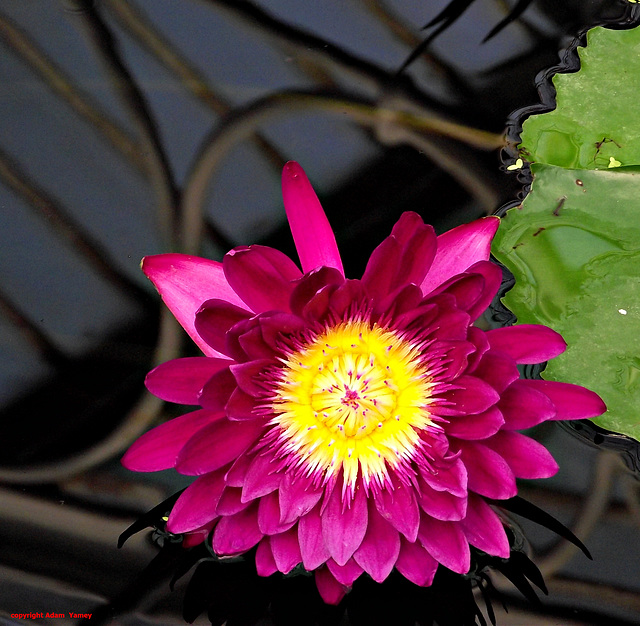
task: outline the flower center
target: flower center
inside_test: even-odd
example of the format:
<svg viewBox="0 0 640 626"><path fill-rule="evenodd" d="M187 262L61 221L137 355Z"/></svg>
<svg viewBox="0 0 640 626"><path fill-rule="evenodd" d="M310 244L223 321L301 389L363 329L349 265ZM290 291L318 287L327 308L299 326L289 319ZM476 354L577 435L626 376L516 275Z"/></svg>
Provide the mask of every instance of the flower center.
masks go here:
<svg viewBox="0 0 640 626"><path fill-rule="evenodd" d="M350 320L328 328L286 356L273 390L271 406L274 416L270 423L279 427L280 456L287 458L287 465L304 468L305 474L321 474L326 481L343 469L345 489L353 490L360 474L367 489L372 482L381 487L388 481L388 467L396 469L410 461L421 444L420 432L430 427L438 428L430 418L429 405L434 402L433 393L435 386L419 346L403 337L396 331L360 320Z"/></svg>

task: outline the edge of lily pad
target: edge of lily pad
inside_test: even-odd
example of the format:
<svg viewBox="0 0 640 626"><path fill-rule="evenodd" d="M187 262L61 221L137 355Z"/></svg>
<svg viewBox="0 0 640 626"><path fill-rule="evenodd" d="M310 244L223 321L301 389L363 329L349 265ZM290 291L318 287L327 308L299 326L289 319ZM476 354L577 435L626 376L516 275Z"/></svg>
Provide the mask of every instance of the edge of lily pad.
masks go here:
<svg viewBox="0 0 640 626"><path fill-rule="evenodd" d="M541 71L536 75L535 80L540 102L517 109L510 114L507 120L505 135L506 144L500 154L502 165L504 171L518 159L526 155L521 154L519 148L522 129L525 120L533 115L542 114L556 109L556 91L553 81L553 77L558 74L568 74L578 72L581 66L579 52L579 48L586 47L587 33L594 28L602 27L614 30L626 30L640 26L640 4L633 4L629 2L623 17L618 19L603 20L580 31L565 48L559 51L559 63ZM529 171L529 162L525 161L522 168L517 170L518 179L524 186L521 201L529 192L532 177ZM509 203L506 207L501 207L495 214L501 216L510 208L518 204Z"/></svg>

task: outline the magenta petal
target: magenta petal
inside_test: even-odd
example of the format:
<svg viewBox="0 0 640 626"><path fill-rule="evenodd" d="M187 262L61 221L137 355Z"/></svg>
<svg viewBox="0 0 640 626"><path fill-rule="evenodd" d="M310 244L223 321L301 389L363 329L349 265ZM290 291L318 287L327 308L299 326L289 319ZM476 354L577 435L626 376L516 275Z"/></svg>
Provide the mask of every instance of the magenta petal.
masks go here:
<svg viewBox="0 0 640 626"><path fill-rule="evenodd" d="M283 478L282 474L276 471L276 465L271 462L271 457L258 454L251 463L246 474L242 492L242 501L248 501L258 498L274 491L278 488Z"/></svg>
<svg viewBox="0 0 640 626"><path fill-rule="evenodd" d="M257 317L252 317L240 321L231 327L225 334L225 354L234 360L240 363L245 362L252 359L247 354L245 350L240 343L240 337L260 325Z"/></svg>
<svg viewBox="0 0 640 626"><path fill-rule="evenodd" d="M401 247L399 242L393 237L387 237L375 248L370 257L364 273L362 277L362 283L365 287L368 295L373 298L380 299L387 295L392 291L397 273L401 254Z"/></svg>
<svg viewBox="0 0 640 626"><path fill-rule="evenodd" d="M179 534L191 531L204 525L217 517L216 508L225 486L225 477L226 469L221 469L199 478L186 489L180 496L173 507L167 522L167 530L172 533Z"/></svg>
<svg viewBox="0 0 640 626"><path fill-rule="evenodd" d="M482 379L493 387L498 393L502 393L508 386L519 378L519 371L514 361L503 354L490 351L483 355L477 366L472 372L474 376Z"/></svg>
<svg viewBox="0 0 640 626"><path fill-rule="evenodd" d="M253 459L253 456L246 454L238 457L233 463L227 473L225 479L228 486L237 487L243 487L245 477L249 467Z"/></svg>
<svg viewBox="0 0 640 626"><path fill-rule="evenodd" d="M295 567L302 562L296 527L284 532L270 537L271 548L275 562L279 571L285 574L289 573Z"/></svg>
<svg viewBox="0 0 640 626"><path fill-rule="evenodd" d="M227 282L221 263L197 257L173 253L144 257L142 264L142 270L153 283L167 306L182 326L194 341L207 356L219 357L224 356L212 348L200 336L195 327L196 313L204 302L211 299L221 299L240 306L244 306L243 302Z"/></svg>
<svg viewBox="0 0 640 626"><path fill-rule="evenodd" d="M333 490L328 503L322 515L322 536L332 558L340 565L344 565L361 544L367 530L367 500L363 489L356 489L354 497L349 507L344 506L340 488L336 486Z"/></svg>
<svg viewBox="0 0 640 626"><path fill-rule="evenodd" d="M332 558L327 561L327 566L338 582L348 587L350 587L353 583L364 571L362 567L352 558L347 561L347 563L343 566L338 565Z"/></svg>
<svg viewBox="0 0 640 626"><path fill-rule="evenodd" d="M237 248L227 253L223 259L224 274L229 284L248 307L257 313L273 310L287 311L292 287L292 282L302 275L299 269L288 257L278 250L265 246L253 245L255 246Z"/></svg>
<svg viewBox="0 0 640 626"><path fill-rule="evenodd" d="M236 459L242 452L256 440L263 430L263 425L252 421L242 422L233 422L223 418L207 426L190 439L181 450L176 463L177 472L187 475L199 475L213 471Z"/></svg>
<svg viewBox="0 0 640 626"><path fill-rule="evenodd" d="M252 314L244 308L239 307L222 300L214 299L204 303L201 308L197 311L195 319L195 329L204 341L215 350L223 354L227 354L226 334L236 324L242 321L250 318Z"/></svg>
<svg viewBox="0 0 640 626"><path fill-rule="evenodd" d="M205 357L190 357L171 360L160 365L146 375L145 384L148 390L158 397L168 402L193 405L199 404L199 394L206 382L215 374L229 365L231 361L225 359Z"/></svg>
<svg viewBox="0 0 640 626"><path fill-rule="evenodd" d="M416 541L420 518L420 510L412 487L404 485L398 481L394 481L394 490L384 489L374 495L374 500L379 514L410 541Z"/></svg>
<svg viewBox="0 0 640 626"><path fill-rule="evenodd" d="M156 427L144 434L134 442L125 454L121 461L124 467L133 471L145 472L162 470L174 467L181 450L193 435L197 433L212 423L224 418L224 413L208 410L198 410L173 419Z"/></svg>
<svg viewBox="0 0 640 626"><path fill-rule="evenodd" d="M440 367L442 368L439 379L456 385L456 379L468 368L468 357L474 352L475 347L472 343L465 341L453 341L448 340L439 342L438 349L442 349L442 355ZM433 351L435 355L435 347Z"/></svg>
<svg viewBox="0 0 640 626"><path fill-rule="evenodd" d="M460 525L469 543L479 549L491 555L503 558L508 558L510 554L509 542L503 525L498 516L484 500L475 494L470 494L468 504L467 515Z"/></svg>
<svg viewBox="0 0 640 626"><path fill-rule="evenodd" d="M486 332L475 326L468 327L467 340L475 345L475 352L469 356L469 368L467 373L476 375L474 371L489 349L489 343L484 333ZM499 385L493 384L501 378L496 379L483 374L476 374L491 385L495 390L500 392ZM517 371L517 369L509 358L509 361ZM509 383L503 383L504 386Z"/></svg>
<svg viewBox="0 0 640 626"><path fill-rule="evenodd" d="M318 505L303 517L300 520L298 524L298 537L301 553L302 561L306 570L311 571L319 567L329 559L330 555L323 538L322 531L322 520L320 514L320 506Z"/></svg>
<svg viewBox="0 0 640 626"><path fill-rule="evenodd" d="M470 490L492 499L507 499L516 495L517 489L514 474L507 462L497 453L486 445L476 442L459 441L462 454L461 458L467 468L468 474L468 486Z"/></svg>
<svg viewBox="0 0 640 626"><path fill-rule="evenodd" d="M505 459L516 477L528 479L547 478L556 474L559 468L557 464L549 452L543 445L520 433L507 431L502 431L487 441L487 445Z"/></svg>
<svg viewBox="0 0 640 626"><path fill-rule="evenodd" d="M305 305L301 312L301 316L306 320L314 322L325 320L324 319L329 312L330 301L332 294L336 287L335 285L327 285L318 291Z"/></svg>
<svg viewBox="0 0 640 626"><path fill-rule="evenodd" d="M443 394L444 398L450 403L445 406L438 407L437 412L442 415L450 416L479 413L485 411L497 403L500 398L499 394L486 382L474 376L462 375L451 383L460 388L449 390Z"/></svg>
<svg viewBox="0 0 640 626"><path fill-rule="evenodd" d="M339 318L344 317L353 305L354 302L363 301L365 297L365 292L361 281L349 279L331 291L329 305L331 312Z"/></svg>
<svg viewBox="0 0 640 626"><path fill-rule="evenodd" d="M257 544L262 539L263 535L258 526L257 517L258 504L254 503L253 505L232 516L222 518L217 525L214 531L213 538L213 549L216 554L228 556L238 555L247 551Z"/></svg>
<svg viewBox="0 0 640 626"><path fill-rule="evenodd" d="M295 521L308 513L319 501L323 493L323 489L314 487L312 478L303 476L297 477L290 472L284 474L279 491L279 500L281 515L280 523L286 523Z"/></svg>
<svg viewBox="0 0 640 626"><path fill-rule="evenodd" d="M440 305L436 302L427 301L421 302L423 299L420 291L420 301L406 310L399 312L396 318L396 323L401 327L414 328L421 331L433 328L434 330L438 328L440 324ZM463 317L460 324L461 330L457 332L455 339L465 339L467 334L464 330L469 328L469 317L464 312L458 311L454 308L451 308L455 315L459 314ZM416 292L412 289L408 292L411 296ZM403 297L404 289L399 293L399 297ZM395 304L396 299L394 294L393 300ZM445 315L443 319L448 319Z"/></svg>
<svg viewBox="0 0 640 626"><path fill-rule="evenodd" d="M488 261L481 261L471 266L467 271L472 275L481 275L484 279L482 292L472 305L466 309L472 320L476 320L487 308L491 303L497 292L502 282L503 276L501 268L497 265Z"/></svg>
<svg viewBox="0 0 640 626"><path fill-rule="evenodd" d="M424 320L424 306L421 305L423 298L422 293L417 285L411 284L407 284L395 290L384 298L374 304L374 312L380 315L380 319L385 319L396 320L400 327L407 325L409 320L413 320L421 316Z"/></svg>
<svg viewBox="0 0 640 626"><path fill-rule="evenodd" d="M422 219L418 214L411 212L404 212L394 226L391 235L387 238L375 249L370 258L362 278L363 283L369 295L375 298L381 298L403 286L412 283L417 285L421 284L432 262L436 252L436 239L434 229L429 225L425 225Z"/></svg>
<svg viewBox="0 0 640 626"><path fill-rule="evenodd" d="M519 364L535 364L544 362L554 358L565 351L566 343L560 334L545 326L539 325L520 324L487 331L486 335L492 349L507 353Z"/></svg>
<svg viewBox="0 0 640 626"><path fill-rule="evenodd" d="M439 303L439 314L434 323L435 328L430 334L434 339L445 340L466 340L469 333L469 328L471 320L468 314L464 311L451 307L445 307ZM419 319L411 326L418 328L424 325L424 321Z"/></svg>
<svg viewBox="0 0 640 626"><path fill-rule="evenodd" d="M443 287L435 291L455 296L456 306L468 313L474 308L476 303L481 299L485 290L485 281L483 275L472 273L464 273L451 278ZM472 321L476 318L470 315ZM491 263L485 262L491 265Z"/></svg>
<svg viewBox="0 0 640 626"><path fill-rule="evenodd" d="M299 332L305 327L304 321L297 316L292 314L279 312L264 313L258 318L264 342L273 349L277 350L281 348L283 337Z"/></svg>
<svg viewBox="0 0 640 626"><path fill-rule="evenodd" d="M557 413L555 405L544 393L529 385L527 380L516 380L503 392L498 406L503 414L506 429L515 430L530 428L547 420L554 419Z"/></svg>
<svg viewBox="0 0 640 626"><path fill-rule="evenodd" d="M447 491L459 497L464 497L467 492L468 477L466 467L460 459L456 459L448 468L440 468L431 471L426 468L420 468L420 475L431 488L440 491Z"/></svg>
<svg viewBox="0 0 640 626"><path fill-rule="evenodd" d="M486 411L478 414L454 416L450 418L450 421L446 428L447 435L456 437L467 440L472 440L485 439L498 432L505 423L505 420L500 410L496 407L492 407Z"/></svg>
<svg viewBox="0 0 640 626"><path fill-rule="evenodd" d="M252 502L242 500L242 488L231 487L227 485L222 494L218 502L216 509L216 514L219 516L231 516L247 508Z"/></svg>
<svg viewBox="0 0 640 626"><path fill-rule="evenodd" d="M280 523L281 513L279 507L278 497L277 492L272 492L259 499L258 523L260 530L266 535L275 535L289 530L296 522L284 523Z"/></svg>
<svg viewBox="0 0 640 626"><path fill-rule="evenodd" d="M318 199L304 171L298 163L291 161L284 166L282 177L282 190L285 209L302 268L304 274L321 266L336 268L344 277L344 272L334 234Z"/></svg>
<svg viewBox="0 0 640 626"><path fill-rule="evenodd" d="M419 542L410 542L401 537L401 546L398 558L396 564L396 569L407 579L417 585L425 587L431 585L438 567L438 562L425 549Z"/></svg>
<svg viewBox="0 0 640 626"><path fill-rule="evenodd" d="M256 567L256 571L259 576L267 577L278 571L271 548L269 537L265 537L259 542L255 557Z"/></svg>
<svg viewBox="0 0 640 626"><path fill-rule="evenodd" d="M421 289L425 295L431 292L450 278L465 271L472 265L479 261L485 261L489 260L491 241L499 225L499 218L491 216L477 220L469 224L462 225L444 233L437 238L437 252L433 263L421 285Z"/></svg>
<svg viewBox="0 0 640 626"><path fill-rule="evenodd" d="M340 584L326 567L315 570L315 581L319 592L323 600L326 604L333 605L339 604L349 589Z"/></svg>
<svg viewBox="0 0 640 626"><path fill-rule="evenodd" d="M581 386L568 383L540 380L521 381L531 388L540 391L550 398L556 408L557 412L554 420L586 419L602 415L607 409L605 403L597 394Z"/></svg>
<svg viewBox="0 0 640 626"><path fill-rule="evenodd" d="M354 559L375 581L381 583L389 576L396 562L400 549L400 538L397 530L378 513L374 503L370 499L368 509L368 523L365 536L360 546L354 553Z"/></svg>
<svg viewBox="0 0 640 626"><path fill-rule="evenodd" d="M262 329L258 323L242 334L238 336L238 344L249 359L273 358L275 354L274 349L264 341Z"/></svg>
<svg viewBox="0 0 640 626"><path fill-rule="evenodd" d="M235 379L240 389L251 396L261 396L265 390L265 384L257 379L258 375L262 374L268 367L273 365L273 359L258 359L249 362L238 364L232 364L229 368Z"/></svg>
<svg viewBox="0 0 640 626"><path fill-rule="evenodd" d="M433 226L426 224L416 212L404 212L394 226L391 235L402 245L402 255L400 261L401 275L399 274L396 286L411 283L420 285L432 264L437 252L437 240Z"/></svg>
<svg viewBox="0 0 640 626"><path fill-rule="evenodd" d="M454 496L449 491L438 491L431 488L423 479L418 482L420 487L419 502L420 506L429 516L439 520L448 521L458 521L466 515L467 501L466 493L463 497Z"/></svg>
<svg viewBox="0 0 640 626"><path fill-rule="evenodd" d="M202 544L208 537L217 520L213 520L205 525L188 533L185 534L182 543L182 547L186 549Z"/></svg>
<svg viewBox="0 0 640 626"><path fill-rule="evenodd" d="M244 393L240 388L235 388L225 406L225 410L230 420L235 421L241 421L255 419L259 416L255 413L256 399L248 394Z"/></svg>
<svg viewBox="0 0 640 626"><path fill-rule="evenodd" d="M466 574L470 568L470 554L469 545L459 523L437 520L428 516L423 516L418 536L421 543L434 559L452 571L461 574Z"/></svg>
<svg viewBox="0 0 640 626"><path fill-rule="evenodd" d="M199 403L204 408L214 410L225 410L226 405L232 393L237 387L237 382L228 367L213 375L203 387L199 396Z"/></svg>
<svg viewBox="0 0 640 626"><path fill-rule="evenodd" d="M219 516L231 516L247 508L252 502L246 502L241 499L242 492L241 488L227 486L224 490L218 502L216 509L216 514Z"/></svg>
<svg viewBox="0 0 640 626"><path fill-rule="evenodd" d="M331 290L327 290L328 285L337 288L345 283L344 277L337 269L326 267L321 267L308 273L296 284L291 295L290 304L292 312L301 318L303 318L308 305L320 293L324 292L328 304ZM316 309L319 302L315 302Z"/></svg>

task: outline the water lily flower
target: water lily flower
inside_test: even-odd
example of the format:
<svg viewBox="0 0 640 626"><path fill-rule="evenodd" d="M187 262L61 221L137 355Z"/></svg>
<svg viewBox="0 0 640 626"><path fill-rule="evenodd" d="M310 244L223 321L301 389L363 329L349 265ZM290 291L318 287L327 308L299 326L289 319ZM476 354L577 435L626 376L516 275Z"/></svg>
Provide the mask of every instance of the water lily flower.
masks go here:
<svg viewBox="0 0 640 626"><path fill-rule="evenodd" d="M539 364L560 355L566 347L561 335L542 325L518 325L486 331L473 325L494 297L501 282L501 269L489 261L490 244L500 219L490 216L439 235L415 213L404 213L386 239L373 251L361 279L346 279L333 232L302 167L290 161L283 170L284 203L302 269L280 251L259 245L234 248L220 262L173 253L144 258L143 269L177 319L205 356L175 359L156 367L146 378L147 389L165 401L201 407L160 425L138 439L124 456L123 465L138 472L174 468L181 474L197 477L175 503L167 521L167 531L186 534L186 546L211 538L213 551L220 556L240 555L255 547L257 574L289 573L298 566L315 573L318 588L326 603L337 603L363 571L380 583L395 569L415 584L428 587L440 565L462 575L470 570L470 546L503 559L510 556L509 541L494 502L516 496L516 478L548 478L559 467L544 446L518 431L546 421L589 418L607 410L598 395L578 385L520 378L518 364Z"/></svg>

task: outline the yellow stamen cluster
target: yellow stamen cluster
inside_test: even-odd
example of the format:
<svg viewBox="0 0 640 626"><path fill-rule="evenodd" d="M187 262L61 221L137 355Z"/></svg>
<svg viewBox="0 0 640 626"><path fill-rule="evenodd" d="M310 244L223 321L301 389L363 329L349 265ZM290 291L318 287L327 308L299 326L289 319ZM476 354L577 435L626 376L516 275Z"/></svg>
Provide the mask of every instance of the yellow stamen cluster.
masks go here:
<svg viewBox="0 0 640 626"><path fill-rule="evenodd" d="M394 468L403 460L411 460L419 441L420 430L434 426L428 406L433 402L433 382L421 356L420 348L396 332L362 320L351 320L328 328L286 358L274 391L272 424L279 426L284 451L310 474L322 473L326 480L343 468L345 488L354 489L359 472L367 486L373 481L381 486L386 480L389 467Z"/></svg>

